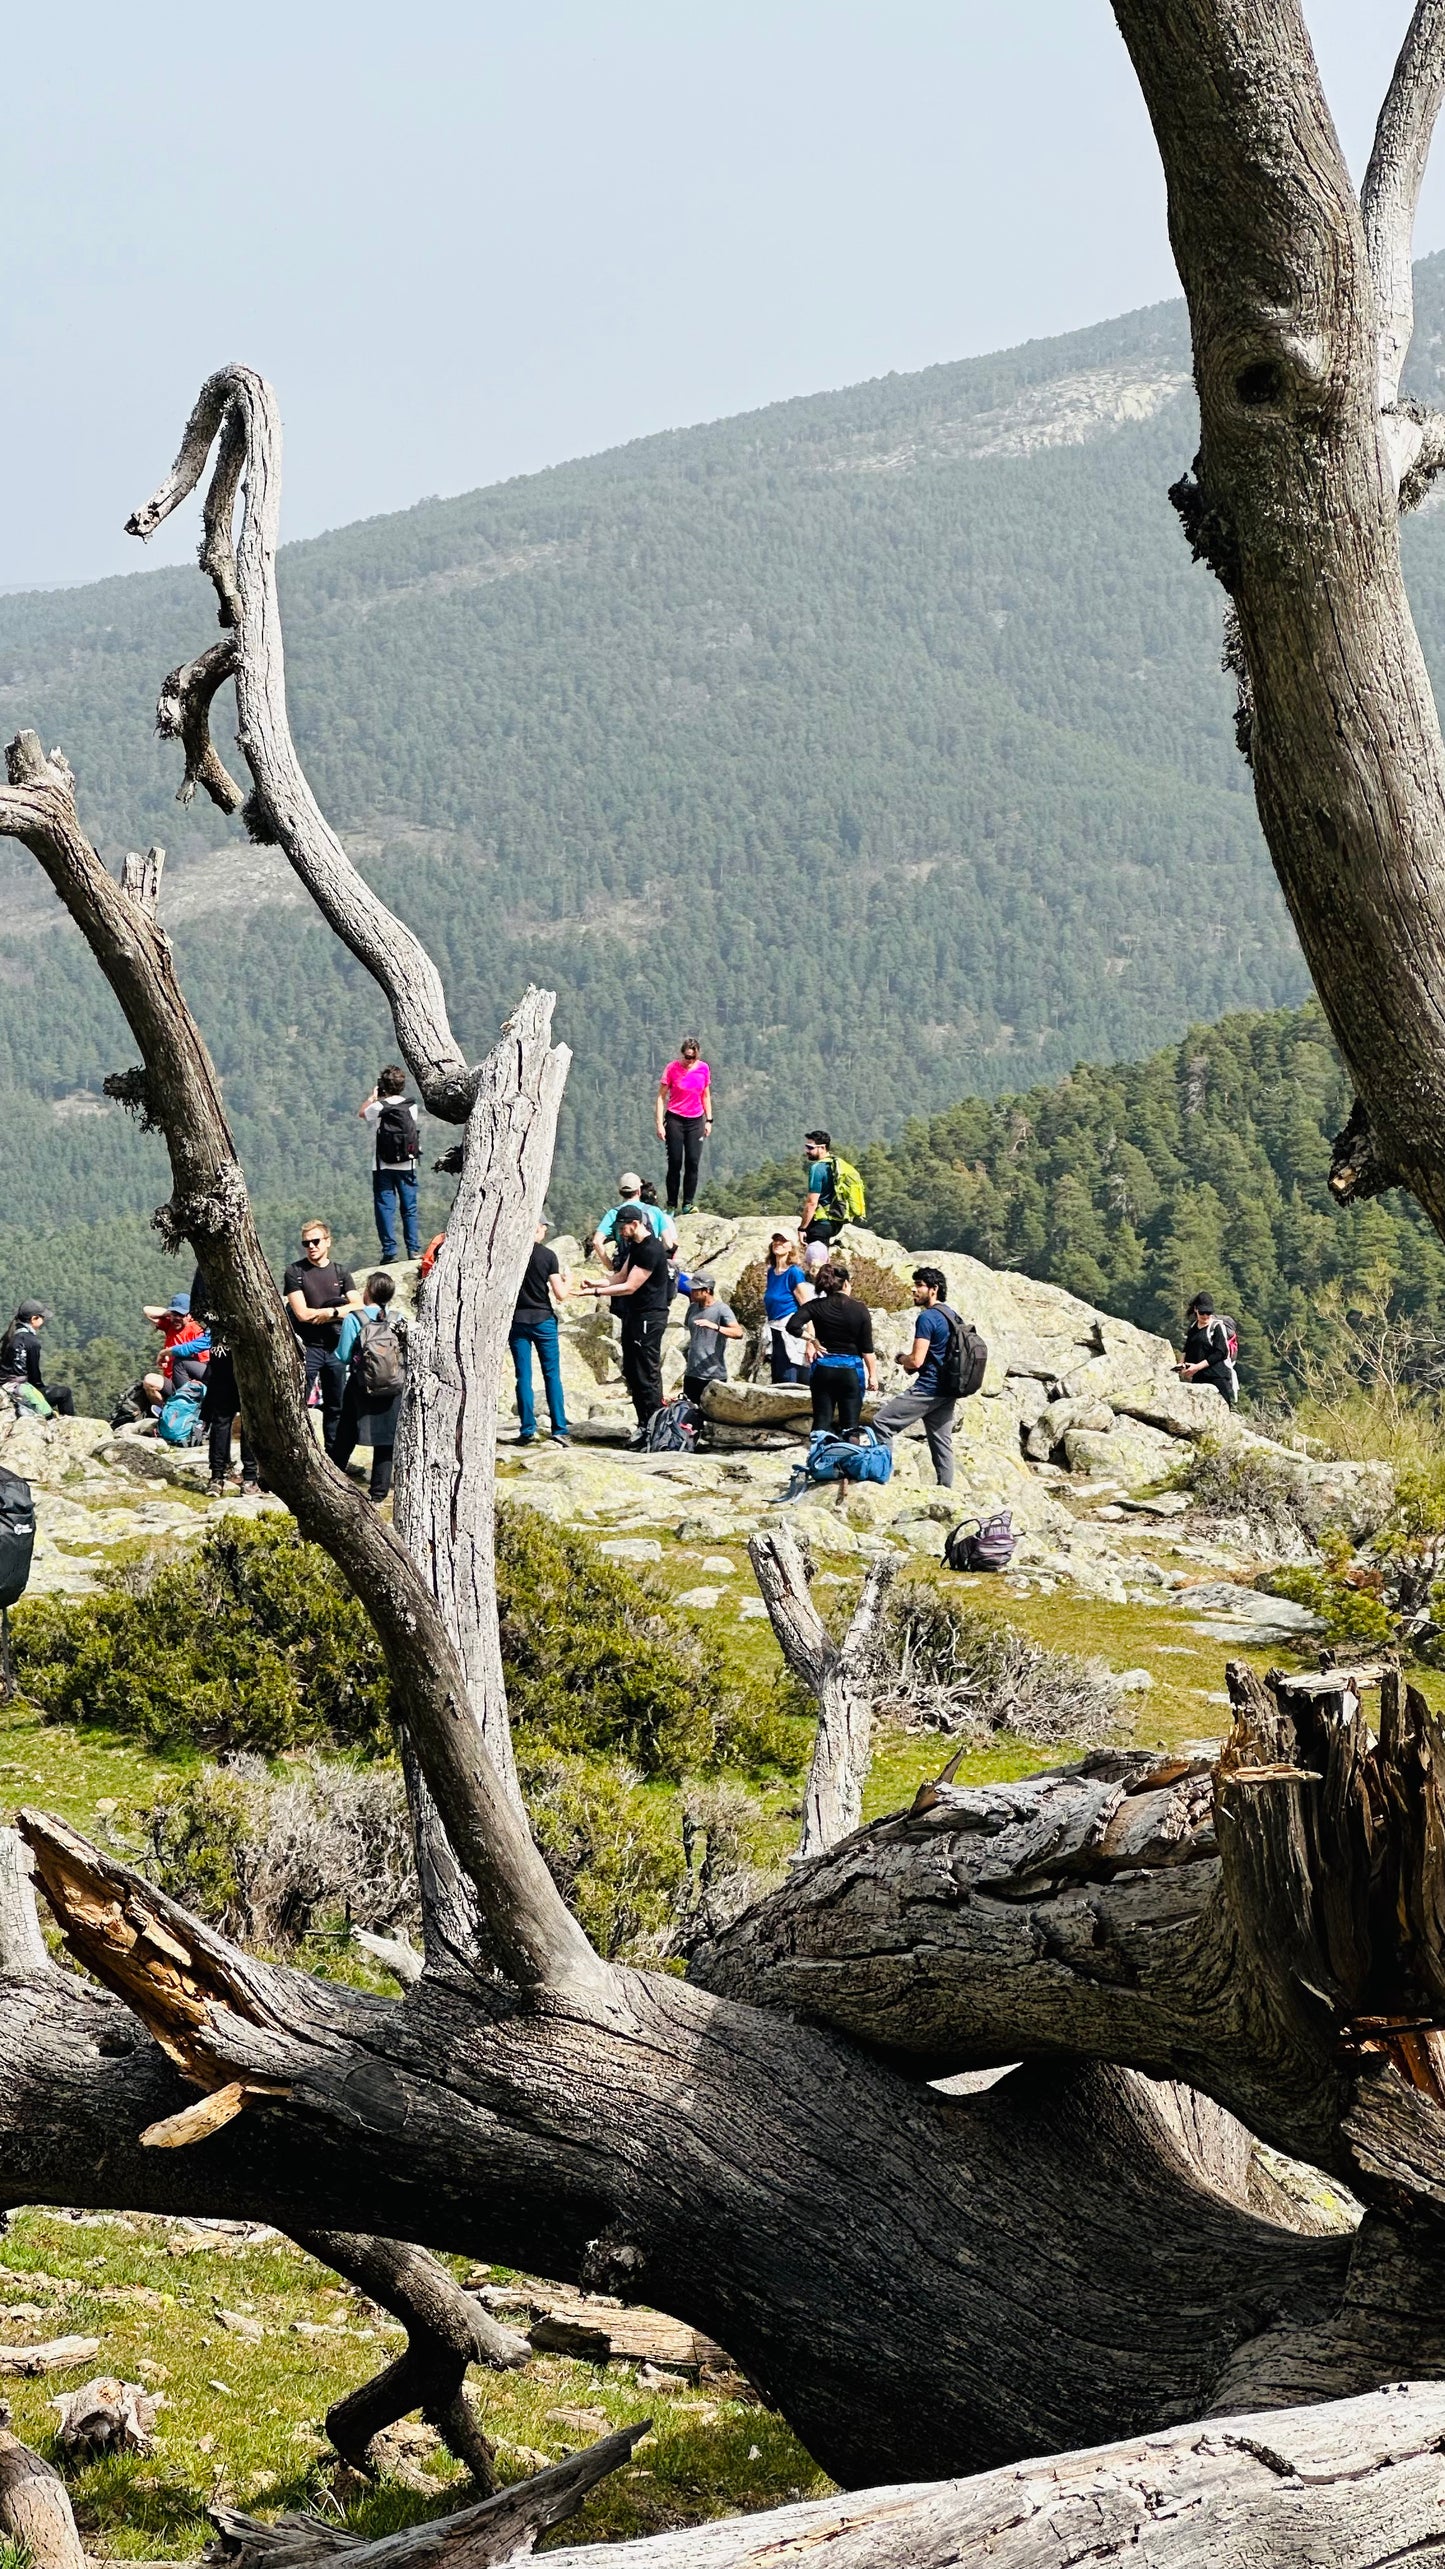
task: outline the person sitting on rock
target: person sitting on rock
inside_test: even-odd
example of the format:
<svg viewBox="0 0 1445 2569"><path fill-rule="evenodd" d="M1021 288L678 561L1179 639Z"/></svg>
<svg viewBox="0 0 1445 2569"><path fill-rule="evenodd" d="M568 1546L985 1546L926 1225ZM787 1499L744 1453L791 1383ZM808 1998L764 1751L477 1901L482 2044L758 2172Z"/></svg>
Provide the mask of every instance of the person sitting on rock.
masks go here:
<svg viewBox="0 0 1445 2569"><path fill-rule="evenodd" d="M0 1392L11 1398L17 1408L68 1416L75 1414L73 1393L68 1385L46 1385L41 1374L39 1333L48 1319L47 1309L35 1302L22 1302L0 1341Z"/></svg>
<svg viewBox="0 0 1445 2569"><path fill-rule="evenodd" d="M800 1311L799 1318L809 1363L809 1385L814 1430L849 1435L859 1424L865 1395L877 1391L876 1364L870 1314L867 1305L851 1298L849 1269L834 1260L817 1270L815 1298Z"/></svg>
<svg viewBox="0 0 1445 2569"><path fill-rule="evenodd" d="M168 1306L143 1306L143 1314L162 1337L162 1353L155 1368L143 1375L141 1389L152 1411L158 1411L173 1390L181 1388L186 1382L202 1379L209 1354L209 1339L200 1324L192 1318L190 1295L182 1294L173 1297ZM204 1351L187 1357L178 1352L204 1339Z"/></svg>
<svg viewBox="0 0 1445 2569"><path fill-rule="evenodd" d="M683 1383L683 1396L701 1406L708 1383L727 1381L725 1340L744 1338L746 1333L728 1304L717 1297L712 1276L700 1272L688 1278L688 1310L685 1326L687 1345Z"/></svg>
<svg viewBox="0 0 1445 2569"><path fill-rule="evenodd" d="M954 1476L953 1435L958 1394L944 1390L944 1374L956 1317L946 1306L947 1278L939 1268L926 1267L913 1271L914 1333L911 1346L898 1353L898 1364L912 1379L908 1388L888 1399L875 1415L874 1425L892 1438L920 1426L926 1438L939 1487L951 1488Z"/></svg>
<svg viewBox="0 0 1445 2569"><path fill-rule="evenodd" d="M675 1254L678 1244L676 1230L655 1200L648 1202L644 1196L642 1176L636 1171L624 1171L617 1180L619 1202L602 1217L592 1238L591 1248L605 1267L620 1268L621 1259L613 1252L619 1248L618 1234L624 1215L633 1210L641 1212L651 1235L662 1240L669 1255Z"/></svg>
<svg viewBox="0 0 1445 2569"><path fill-rule="evenodd" d="M1201 1386L1211 1384L1232 1408L1238 1401L1238 1376L1230 1350L1229 1333L1222 1318L1216 1315L1210 1295L1198 1292L1189 1304L1186 1316L1188 1322L1182 1361L1176 1370L1181 1379Z"/></svg>
<svg viewBox="0 0 1445 2569"><path fill-rule="evenodd" d="M797 1331L799 1304L811 1296L805 1269L795 1258L794 1245L781 1230L771 1236L764 1279L764 1316L772 1383L797 1384L804 1380L806 1368Z"/></svg>

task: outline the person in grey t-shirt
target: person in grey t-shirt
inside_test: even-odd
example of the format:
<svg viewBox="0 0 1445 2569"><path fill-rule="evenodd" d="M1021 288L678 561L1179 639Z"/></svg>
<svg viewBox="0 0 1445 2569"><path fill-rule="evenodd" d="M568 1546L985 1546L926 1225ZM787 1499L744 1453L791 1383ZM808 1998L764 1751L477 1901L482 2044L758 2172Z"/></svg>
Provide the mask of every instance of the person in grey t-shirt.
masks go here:
<svg viewBox="0 0 1445 2569"><path fill-rule="evenodd" d="M706 1384L727 1379L725 1340L743 1338L746 1334L728 1305L716 1297L712 1278L702 1273L689 1279L688 1313L685 1325L687 1341L683 1389L686 1398L700 1403Z"/></svg>

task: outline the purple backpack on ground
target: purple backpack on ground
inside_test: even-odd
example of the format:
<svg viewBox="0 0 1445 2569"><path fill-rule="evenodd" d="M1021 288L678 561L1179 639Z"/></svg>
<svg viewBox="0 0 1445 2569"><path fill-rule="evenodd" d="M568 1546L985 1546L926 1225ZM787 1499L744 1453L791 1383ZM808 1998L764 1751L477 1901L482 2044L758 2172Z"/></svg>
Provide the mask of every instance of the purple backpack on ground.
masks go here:
<svg viewBox="0 0 1445 2569"><path fill-rule="evenodd" d="M982 1522L963 1523L952 1531L946 1539L943 1556L943 1564L961 1573L1000 1572L1009 1568L1018 1539L1012 1529L1010 1512L1003 1511Z"/></svg>

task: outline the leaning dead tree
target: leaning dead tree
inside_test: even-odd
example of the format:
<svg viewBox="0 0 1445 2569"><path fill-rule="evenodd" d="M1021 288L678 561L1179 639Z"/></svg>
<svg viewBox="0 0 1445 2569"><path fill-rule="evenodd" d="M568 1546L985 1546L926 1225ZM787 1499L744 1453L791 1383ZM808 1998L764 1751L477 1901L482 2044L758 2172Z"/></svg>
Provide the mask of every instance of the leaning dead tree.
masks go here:
<svg viewBox="0 0 1445 2569"><path fill-rule="evenodd" d="M50 1814L20 1815L30 1862L83 1976L49 1964L19 1868L0 1869L0 2197L268 2219L315 2244L408 2318L412 2343L353 2429L405 2394L444 2410L469 2361L470 2315L435 2301L424 2249L461 2250L652 2303L721 2341L837 2480L868 2495L688 2537L698 2562L829 2555L873 2563L1078 2558L1081 2522L1147 2561L1187 2561L1235 2509L1241 2556L1364 2564L1439 2542L1442 2474L1433 2394L1379 2406L1379 2384L1445 2374L1445 1734L1418 1694L1392 1682L1372 1729L1349 1682L1233 1684L1234 1730L1218 1764L1111 1754L1007 1788L925 1787L911 1811L857 1828L878 1582L835 1649L783 1547L757 1560L778 1628L821 1703L804 1856L781 1888L705 1948L686 1981L603 1963L568 1910L530 1835L510 1754L491 1569L492 1432L507 1323L546 1177L566 1057L550 1045L550 1001L530 992L486 1063L468 1064L429 959L359 879L311 796L289 731L275 577L280 443L268 388L238 367L208 383L143 533L205 480L203 549L223 636L166 680L161 727L184 742L185 778L275 846L391 1003L399 1046L433 1110L460 1128L458 1208L419 1316L394 1528L324 1457L309 1434L289 1324L262 1256L215 1074L143 879L114 882L85 836L76 779L27 732L10 745L0 827L34 851L118 997L141 1059L111 1085L165 1135L173 1183L160 1227L202 1260L269 1480L362 1598L388 1663L423 1884L424 1968L389 2002L248 1956ZM1266 821L1335 1011L1364 1028L1351 1059L1387 1161L1445 1216L1445 1077L1426 1041L1445 766L1397 578L1396 494L1433 467L1433 425L1382 405L1377 295L1399 294L1397 264L1373 270L1292 0L1117 2L1170 156L1218 155L1210 208L1170 174L1207 414L1194 522L1232 580ZM1383 117L1373 204L1409 206L1433 97L1441 12L1428 0ZM1350 2230L1292 2215L1256 2144L1325 2169L1362 2208ZM245 789L211 743L213 700L234 688ZM936 2082L1009 2068L975 2093Z"/></svg>

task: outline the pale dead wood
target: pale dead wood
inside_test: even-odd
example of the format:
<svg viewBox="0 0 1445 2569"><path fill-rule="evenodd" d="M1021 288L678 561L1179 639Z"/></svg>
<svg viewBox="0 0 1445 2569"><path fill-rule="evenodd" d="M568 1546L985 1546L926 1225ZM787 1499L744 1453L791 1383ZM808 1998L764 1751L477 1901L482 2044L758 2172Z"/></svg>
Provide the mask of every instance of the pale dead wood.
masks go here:
<svg viewBox="0 0 1445 2569"><path fill-rule="evenodd" d="M141 2384L103 2376L92 2379L75 2391L57 2398L51 2403L58 2413L57 2440L68 2457L89 2460L105 2452L151 2453L160 2402L149 2394Z"/></svg>
<svg viewBox="0 0 1445 2569"><path fill-rule="evenodd" d="M234 809L234 788L203 735L210 698L228 676L234 679L241 749L254 781L245 816L253 839L279 846L329 925L383 989L391 1009L401 1050L430 1111L449 1122L466 1120L475 1078L451 1032L440 975L419 940L387 909L358 872L317 805L292 739L286 705L283 637L275 573L280 508L281 428L274 391L255 371L235 364L213 374L199 394L174 467L152 499L132 515L126 530L146 540L197 486L216 440L220 449L208 496L201 562L215 586L229 643L172 674L161 697L160 727L187 742L186 788L200 782L225 811ZM238 542L231 523L243 473L244 507Z"/></svg>
<svg viewBox="0 0 1445 2569"><path fill-rule="evenodd" d="M508 1791L518 1795L495 1603L495 1414L517 1288L544 1203L570 1052L550 1044L552 994L529 989L481 1073L466 1130L461 1178L442 1250L422 1291L419 1327L412 1334L394 1505L395 1525L437 1600L461 1658L485 1748Z"/></svg>
<svg viewBox="0 0 1445 2569"><path fill-rule="evenodd" d="M1382 411L1394 407L1414 328L1412 253L1416 212L1434 129L1445 92L1445 0L1417 0L1380 114L1359 197L1375 298L1379 356L1379 400Z"/></svg>
<svg viewBox="0 0 1445 2569"><path fill-rule="evenodd" d="M18 2440L10 2429L10 2409L0 2401L0 2536L22 2548L35 2569L86 2569L86 2562L67 2492L54 2468Z"/></svg>
<svg viewBox="0 0 1445 2569"><path fill-rule="evenodd" d="M836 2497L642 2540L565 2549L550 2554L558 2569L810 2569L825 2558L829 2569L1065 2569L1125 2557L1139 2569L1220 2569L1225 2562L1280 2569L1387 2569L1406 2558L1435 2557L1445 2542L1445 2388L1435 2382L1401 2386L1330 2406L1235 2416L962 2481Z"/></svg>
<svg viewBox="0 0 1445 2569"><path fill-rule="evenodd" d="M748 1541L750 1560L784 1658L819 1700L819 1719L805 1792L799 1859L814 1857L856 1829L861 1819L863 1791L871 1759L873 1699L878 1669L882 1617L897 1563L882 1556L870 1566L861 1598L841 1644L834 1645L809 1595L807 1567L793 1534L782 1529L757 1534Z"/></svg>
<svg viewBox="0 0 1445 2569"><path fill-rule="evenodd" d="M591 2489L627 2461L650 2421L622 2430L459 2513L368 2542L316 2518L287 2515L270 2525L231 2509L212 2510L219 2537L205 2556L215 2569L317 2569L342 2554L353 2569L477 2569L530 2556L539 2535L575 2512Z"/></svg>
<svg viewBox="0 0 1445 2569"><path fill-rule="evenodd" d="M121 889L152 917L157 913L166 852L163 847L154 844L142 855L131 851L122 861Z"/></svg>
<svg viewBox="0 0 1445 2569"><path fill-rule="evenodd" d="M99 2350L100 2339L76 2335L72 2335L23 2347L0 2346L0 2374L16 2377L38 2377L56 2371L72 2370L92 2359Z"/></svg>
<svg viewBox="0 0 1445 2569"><path fill-rule="evenodd" d="M40 1924L32 1887L30 1861L22 1840L12 1828L0 1828L0 1980L23 1981L43 1977L52 1969Z"/></svg>

